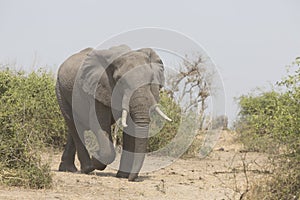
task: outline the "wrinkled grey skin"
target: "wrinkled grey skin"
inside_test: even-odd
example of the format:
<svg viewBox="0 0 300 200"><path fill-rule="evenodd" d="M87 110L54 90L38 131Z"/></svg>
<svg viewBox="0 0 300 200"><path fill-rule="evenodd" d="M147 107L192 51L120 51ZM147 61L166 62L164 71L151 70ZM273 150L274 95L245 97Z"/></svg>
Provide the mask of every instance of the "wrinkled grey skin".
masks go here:
<svg viewBox="0 0 300 200"><path fill-rule="evenodd" d="M136 179L144 161L145 154L146 150L150 119L149 114L151 107L157 103L159 99L159 90L163 84L164 80L163 67L162 61L152 49L148 48L137 50L131 50L127 45L122 45L117 47L113 47L107 50L94 50L90 48L85 49L69 57L60 67L58 73L56 88L57 99L68 128L68 136L66 145L61 160L59 171L65 171L76 172L78 168L74 165L75 153L77 151L82 173L88 173L96 169L100 170L104 170L106 166L114 161L116 154L112 143L111 126L121 115L122 110L128 111L127 127L123 130L123 147L121 159L117 177L126 178L131 181ZM86 130L92 130L97 137L99 148L96 156L91 158L84 144L83 132ZM137 69L130 73L126 73L133 69Z"/></svg>

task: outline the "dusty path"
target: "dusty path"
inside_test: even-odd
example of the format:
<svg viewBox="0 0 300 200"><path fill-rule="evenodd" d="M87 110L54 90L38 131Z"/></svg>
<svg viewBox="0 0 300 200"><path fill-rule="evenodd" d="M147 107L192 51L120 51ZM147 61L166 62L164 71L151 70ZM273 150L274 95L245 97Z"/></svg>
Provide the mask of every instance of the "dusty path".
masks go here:
<svg viewBox="0 0 300 200"><path fill-rule="evenodd" d="M51 166L54 174L54 183L52 189L44 190L33 190L17 188L0 187L0 199L173 199L206 199L210 200L217 199L239 199L241 194L246 191L247 185L249 186L263 176L262 170L266 162L267 156L263 154L255 153L240 153L241 145L237 144L229 133L225 132L221 137L213 152L209 156L204 159L180 159L169 166L160 170L146 174L142 174L139 182L129 182L125 179L121 179L115 178L115 171L112 169L107 169L102 172L97 171L89 175L57 172L57 170L60 158L60 154L54 154L52 160ZM246 175L243 169L247 169Z"/></svg>

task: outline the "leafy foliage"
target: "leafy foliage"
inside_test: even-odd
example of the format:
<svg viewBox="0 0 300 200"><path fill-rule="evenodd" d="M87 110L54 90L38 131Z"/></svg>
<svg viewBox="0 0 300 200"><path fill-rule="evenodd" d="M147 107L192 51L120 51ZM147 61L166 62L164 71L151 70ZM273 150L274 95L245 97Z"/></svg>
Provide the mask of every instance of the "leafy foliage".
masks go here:
<svg viewBox="0 0 300 200"><path fill-rule="evenodd" d="M65 126L59 110L55 95L55 82L51 73L41 70L27 74L21 71L15 71L7 69L0 72L0 165L1 169L0 174L0 181L9 185L24 186L35 188L43 188L51 186L51 176L49 166L41 163L40 152L41 148L48 146L61 147L65 141Z"/></svg>
<svg viewBox="0 0 300 200"><path fill-rule="evenodd" d="M240 134L242 141L249 150L266 151L273 154L277 164L279 163L278 172L274 176L272 180L268 185L270 187L265 187L263 191L268 194L268 199L292 199L295 197L300 197L300 114L300 67L299 63L295 62L288 69L292 70L292 74L290 74L282 80L276 83L276 87L280 87L280 91L273 90L269 92L263 92L257 95L252 94L239 97L240 112L238 120L236 124L236 129Z"/></svg>
<svg viewBox="0 0 300 200"><path fill-rule="evenodd" d="M150 125L150 136L148 144L148 151L150 152L155 151L165 146L174 138L177 133L180 124L181 116L181 110L179 106L179 105L174 102L173 98L170 97L166 91L160 93L160 105L161 105L164 112L173 120L172 123L165 122L160 116L156 115L157 116L152 116L153 119L151 124Z"/></svg>

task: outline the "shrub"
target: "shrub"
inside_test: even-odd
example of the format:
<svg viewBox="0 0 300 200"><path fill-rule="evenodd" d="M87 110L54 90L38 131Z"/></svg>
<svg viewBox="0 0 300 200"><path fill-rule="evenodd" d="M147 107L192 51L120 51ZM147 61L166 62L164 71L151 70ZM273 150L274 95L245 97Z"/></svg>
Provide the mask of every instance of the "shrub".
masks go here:
<svg viewBox="0 0 300 200"><path fill-rule="evenodd" d="M21 71L15 71L7 69L0 71L0 164L1 169L0 174L0 181L12 185L21 186L21 185L33 188L43 188L51 186L51 176L49 166L41 163L40 152L43 147L48 146L61 147L65 141L65 126L59 110L55 95L55 82L51 73L41 70L27 74Z"/></svg>
<svg viewBox="0 0 300 200"><path fill-rule="evenodd" d="M35 138L50 146L61 147L65 142L65 126L57 102L55 94L55 82L52 74L40 69L36 72L32 72L27 75L23 72L16 72L9 70L1 71L0 77L1 83L0 81L1 115L1 120L0 124L2 133L14 133L16 129L20 129Z"/></svg>
<svg viewBox="0 0 300 200"><path fill-rule="evenodd" d="M236 130L240 135L240 139L248 150L253 151L262 151L272 153L280 148L276 144L278 144L270 141L274 139L274 134L273 129L276 122L274 114L278 112L278 106L277 106L280 96L280 94L274 91L262 93L256 96L252 94L248 95L241 96L239 99L240 110L239 117L239 121L235 125ZM268 141L268 143L265 142Z"/></svg>
<svg viewBox="0 0 300 200"><path fill-rule="evenodd" d="M181 110L179 106L174 101L171 97L169 97L168 93L164 91L160 93L160 101L161 109L173 120L171 123L164 120L159 116L155 113L152 117L152 122L150 125L150 136L148 144L148 151L150 152L155 151L165 146L174 138L178 131L179 126L181 119Z"/></svg>
<svg viewBox="0 0 300 200"><path fill-rule="evenodd" d="M300 64L295 62L293 66L296 67L293 74L289 74L286 78L276 83L276 86L280 87L281 91L277 91L263 92L257 95L252 94L239 97L240 112L238 120L236 124L236 129L240 136L241 140L249 150L266 151L273 154L273 158L275 161L277 168L271 180L266 187L261 186L259 190L266 195L264 199L298 199L300 196L300 100Z"/></svg>

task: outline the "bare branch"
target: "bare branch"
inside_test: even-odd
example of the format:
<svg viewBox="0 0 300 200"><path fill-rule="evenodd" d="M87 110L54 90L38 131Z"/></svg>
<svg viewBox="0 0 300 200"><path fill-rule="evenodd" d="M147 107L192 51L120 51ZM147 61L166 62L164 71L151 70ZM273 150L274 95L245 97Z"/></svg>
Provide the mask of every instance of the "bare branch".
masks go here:
<svg viewBox="0 0 300 200"><path fill-rule="evenodd" d="M182 108L182 112L185 113L189 111L190 109L197 108L199 114L201 119L198 120L203 120L205 111L207 108L207 101L211 94L211 88L213 80L213 72L209 71L204 61L203 56L199 55L195 60L189 61L188 57L185 58L179 68L179 72L169 78L169 82L168 83L171 88L172 92L170 92L171 95L175 100Z"/></svg>

